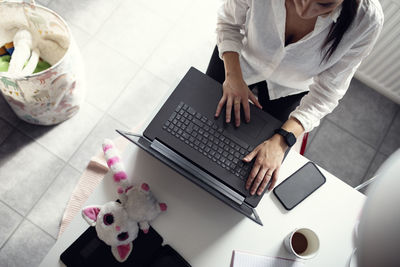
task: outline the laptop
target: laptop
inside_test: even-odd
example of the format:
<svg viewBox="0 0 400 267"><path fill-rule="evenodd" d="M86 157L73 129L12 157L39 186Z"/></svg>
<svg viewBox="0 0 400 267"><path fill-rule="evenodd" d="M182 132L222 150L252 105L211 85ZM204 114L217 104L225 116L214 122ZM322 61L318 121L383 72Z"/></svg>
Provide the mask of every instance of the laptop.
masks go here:
<svg viewBox="0 0 400 267"><path fill-rule="evenodd" d="M250 195L249 191L245 189L245 183L253 166L254 160L249 164L241 160L258 145L269 138L274 134L274 130L280 127L282 123L271 115L250 104L251 119L250 123L245 123L243 111L240 127L234 127L234 120L229 123L225 123L225 109L218 118L214 117L215 111L222 94L222 85L193 67L192 66L142 134L138 134L117 130L120 134L213 195L260 225L263 225L255 209L263 195Z"/></svg>

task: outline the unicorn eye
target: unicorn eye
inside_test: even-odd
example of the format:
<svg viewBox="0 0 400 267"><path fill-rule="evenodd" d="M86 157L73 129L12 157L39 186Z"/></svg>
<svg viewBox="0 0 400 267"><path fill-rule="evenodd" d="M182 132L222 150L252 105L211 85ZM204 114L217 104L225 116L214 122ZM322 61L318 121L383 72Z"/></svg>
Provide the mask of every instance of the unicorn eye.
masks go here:
<svg viewBox="0 0 400 267"><path fill-rule="evenodd" d="M105 225L110 225L114 222L114 218L112 214L110 213L106 214L105 214L103 218L103 221Z"/></svg>

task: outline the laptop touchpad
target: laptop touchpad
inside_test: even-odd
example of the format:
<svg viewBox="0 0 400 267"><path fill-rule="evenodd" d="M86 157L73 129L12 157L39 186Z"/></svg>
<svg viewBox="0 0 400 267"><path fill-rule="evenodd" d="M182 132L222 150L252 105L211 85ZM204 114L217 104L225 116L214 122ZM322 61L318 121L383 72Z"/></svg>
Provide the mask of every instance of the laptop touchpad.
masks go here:
<svg viewBox="0 0 400 267"><path fill-rule="evenodd" d="M265 124L267 124L267 121L263 118L252 113L249 124L245 122L244 117L241 118L241 123L239 127L238 128L234 126L234 118L229 124L225 124L225 130L226 130L231 133L243 140L255 139L259 137L260 134L264 129Z"/></svg>

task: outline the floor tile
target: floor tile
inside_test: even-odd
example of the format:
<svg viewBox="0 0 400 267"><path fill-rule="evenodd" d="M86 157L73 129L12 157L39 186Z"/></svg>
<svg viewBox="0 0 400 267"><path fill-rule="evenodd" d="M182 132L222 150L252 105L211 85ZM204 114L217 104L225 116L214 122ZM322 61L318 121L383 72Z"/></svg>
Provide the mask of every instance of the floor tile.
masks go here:
<svg viewBox="0 0 400 267"><path fill-rule="evenodd" d="M197 2L189 7L184 16L182 17L145 64L145 68L158 76L171 85L184 76L191 66L195 67L205 73L214 48L216 44L216 36L215 31L216 27L217 1L213 3L206 1L206 3L201 2Z"/></svg>
<svg viewBox="0 0 400 267"><path fill-rule="evenodd" d="M175 22L181 18L189 5L193 4L194 0L171 0L167 1L163 0L155 0L151 1L143 0L139 0L139 2L153 11L158 15L162 17L171 21Z"/></svg>
<svg viewBox="0 0 400 267"><path fill-rule="evenodd" d="M6 101L2 95L0 97L0 118L1 118L10 123L11 125L16 126L20 121L18 117L16 116L14 112Z"/></svg>
<svg viewBox="0 0 400 267"><path fill-rule="evenodd" d="M31 137L65 161L67 161L78 148L103 115L103 112L88 103L83 103L79 112L75 116L60 124L53 126L39 126L30 124L23 122L17 126L26 134Z"/></svg>
<svg viewBox="0 0 400 267"><path fill-rule="evenodd" d="M16 212L11 209L6 205L4 203L0 202L0 249L13 232L18 226L19 224L23 219L23 217Z"/></svg>
<svg viewBox="0 0 400 267"><path fill-rule="evenodd" d="M28 212L52 182L65 164L63 161L38 144L28 137L18 131L14 131L10 135L0 146L0 199L20 213L24 215Z"/></svg>
<svg viewBox="0 0 400 267"><path fill-rule="evenodd" d="M79 27L76 26L72 24L70 25L69 25L71 33L73 37L77 44L77 45L81 52L82 50L87 44L91 38L93 36L87 32ZM82 55L82 52L81 53Z"/></svg>
<svg viewBox="0 0 400 267"><path fill-rule="evenodd" d="M379 149L380 152L388 156L390 155L398 149L400 148L400 107L393 122L389 129L389 130L380 148Z"/></svg>
<svg viewBox="0 0 400 267"><path fill-rule="evenodd" d="M87 88L86 97L87 101L100 109L104 111L113 103L129 82L139 70L139 66L120 54L112 48L99 41L92 39L88 45L83 50L83 57L86 67L86 76Z"/></svg>
<svg viewBox="0 0 400 267"><path fill-rule="evenodd" d="M35 224L55 238L57 238L61 221L65 208L78 181L81 175L81 173L68 165L66 166L57 177L53 183L45 193L29 214L27 218Z"/></svg>
<svg viewBox="0 0 400 267"><path fill-rule="evenodd" d="M69 24L73 24L78 27L82 27L84 29L89 33L93 35L99 30L101 26L109 17L120 3L120 0L88 0L72 1L58 0L54 0L49 4L49 8L53 10L59 14Z"/></svg>
<svg viewBox="0 0 400 267"><path fill-rule="evenodd" d="M348 184L354 187L361 182L375 154L375 150L368 145L360 141L352 135L336 126L336 125L328 120L325 120L307 151L306 151L305 156L330 172Z"/></svg>
<svg viewBox="0 0 400 267"><path fill-rule="evenodd" d="M33 267L38 266L55 242L55 240L29 221L25 220L1 250L0 253L0 260L1 266L14 267L22 267L28 266Z"/></svg>
<svg viewBox="0 0 400 267"><path fill-rule="evenodd" d="M110 116L106 114L105 116L94 129L79 148L68 163L80 171L84 171L91 158L96 154L102 151L102 144L105 138L113 139L120 136L114 129L128 130L129 128Z"/></svg>
<svg viewBox="0 0 400 267"><path fill-rule="evenodd" d="M321 121L319 126L314 128L310 133L309 131L309 134L307 142L306 151L307 149L310 145L311 145L314 138L318 133L319 130L321 125L322 125L325 119L324 117Z"/></svg>
<svg viewBox="0 0 400 267"><path fill-rule="evenodd" d="M391 101L357 80L353 79L348 91L333 113L326 117L362 140L366 142L377 149L388 129L398 107Z"/></svg>
<svg viewBox="0 0 400 267"><path fill-rule="evenodd" d="M2 119L0 117L0 144L5 140L12 131L13 129L13 127L8 123Z"/></svg>
<svg viewBox="0 0 400 267"><path fill-rule="evenodd" d="M389 157L381 153L377 153L369 167L368 171L360 185L365 182L366 182L372 178L379 174L380 168L385 161L385 160ZM369 184L364 186L363 188L359 189L360 192L367 195L368 193L369 188L374 184L376 180L373 181L373 182Z"/></svg>
<svg viewBox="0 0 400 267"><path fill-rule="evenodd" d="M123 2L101 28L95 37L117 50L121 54L126 56L141 66L161 41L172 26L172 22L161 17L145 6L140 4L136 1L123 1ZM159 64L163 64L161 60Z"/></svg>
<svg viewBox="0 0 400 267"><path fill-rule="evenodd" d="M156 107L159 106L161 101L165 100L166 94L170 92L170 87L168 85L153 74L144 70L141 70L130 83L127 88L116 101L110 109L108 113L117 120L131 128L147 122L151 115L153 115Z"/></svg>
<svg viewBox="0 0 400 267"><path fill-rule="evenodd" d="M379 169L384 162L388 157L388 156L381 153L377 153L370 165L370 166L362 182L364 182L375 176L379 170Z"/></svg>

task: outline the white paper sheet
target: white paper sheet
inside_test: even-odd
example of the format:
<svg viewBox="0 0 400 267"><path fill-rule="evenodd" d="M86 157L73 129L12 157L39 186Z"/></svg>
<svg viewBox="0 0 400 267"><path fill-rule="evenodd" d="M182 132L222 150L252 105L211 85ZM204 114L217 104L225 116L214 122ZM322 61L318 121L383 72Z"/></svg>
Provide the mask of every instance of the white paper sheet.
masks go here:
<svg viewBox="0 0 400 267"><path fill-rule="evenodd" d="M231 267L300 267L304 266L304 263L298 260L280 258L278 257L272 257L261 255L254 254L242 251L234 250L232 256Z"/></svg>

